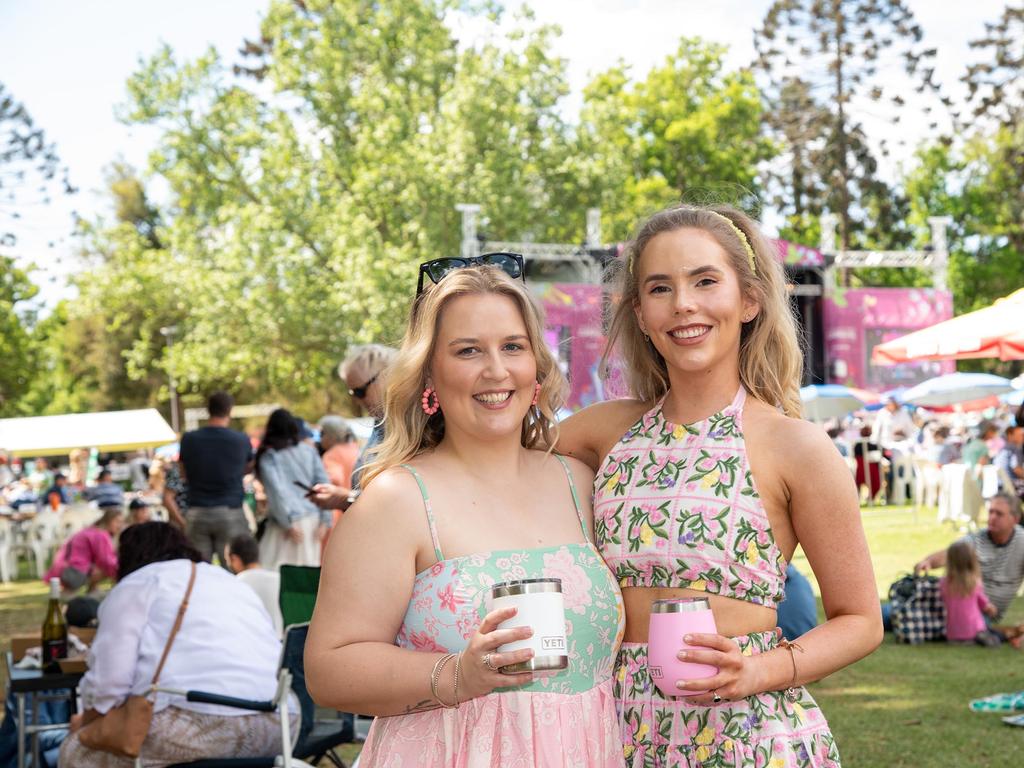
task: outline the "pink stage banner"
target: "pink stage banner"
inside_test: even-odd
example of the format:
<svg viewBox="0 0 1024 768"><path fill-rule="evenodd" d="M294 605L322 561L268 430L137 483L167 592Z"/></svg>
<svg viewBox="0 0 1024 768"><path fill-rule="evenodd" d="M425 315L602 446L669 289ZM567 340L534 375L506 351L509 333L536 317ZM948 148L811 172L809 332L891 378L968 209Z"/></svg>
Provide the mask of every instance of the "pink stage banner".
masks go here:
<svg viewBox="0 0 1024 768"><path fill-rule="evenodd" d="M833 296L824 301L824 330L830 382L880 392L911 386L932 377L955 371L955 363L951 361L909 363L892 366L875 366L870 364L872 350L877 345L953 317L951 292L927 288L881 288L847 289L837 288Z"/></svg>
<svg viewBox="0 0 1024 768"><path fill-rule="evenodd" d="M605 346L605 337L602 331L603 293L601 285L550 283L531 283L530 288L540 300L546 316L545 339L558 360L561 369L568 379L571 389L567 407L574 411L605 399L604 388L599 376L599 362Z"/></svg>

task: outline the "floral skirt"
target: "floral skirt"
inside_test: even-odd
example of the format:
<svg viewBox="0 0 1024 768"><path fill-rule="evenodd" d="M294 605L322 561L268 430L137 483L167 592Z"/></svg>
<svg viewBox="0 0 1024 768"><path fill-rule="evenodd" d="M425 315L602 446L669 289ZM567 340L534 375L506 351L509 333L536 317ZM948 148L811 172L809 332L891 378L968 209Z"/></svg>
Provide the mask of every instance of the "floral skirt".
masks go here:
<svg viewBox="0 0 1024 768"><path fill-rule="evenodd" d="M825 718L809 693L801 686L797 702L790 702L781 691L764 692L738 701L724 701L716 705L693 704L687 697L665 697L653 683L647 671L646 644L622 643L616 662L614 689L627 765L631 768L831 768L840 766L838 750ZM745 656L768 651L778 645L778 634L773 631L733 637Z"/></svg>

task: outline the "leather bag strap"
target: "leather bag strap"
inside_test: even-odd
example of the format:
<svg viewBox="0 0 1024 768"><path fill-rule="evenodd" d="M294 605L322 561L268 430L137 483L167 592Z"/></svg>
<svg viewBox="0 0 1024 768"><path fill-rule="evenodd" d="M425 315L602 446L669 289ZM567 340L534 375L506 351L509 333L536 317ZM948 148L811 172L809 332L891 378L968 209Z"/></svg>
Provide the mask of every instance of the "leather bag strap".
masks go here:
<svg viewBox="0 0 1024 768"><path fill-rule="evenodd" d="M191 572L189 581L184 598L179 608L175 622L163 651L162 656L154 674L152 682L152 686L156 686L174 640L183 622L183 619L188 606L196 577L197 569L195 562L191 562Z"/></svg>

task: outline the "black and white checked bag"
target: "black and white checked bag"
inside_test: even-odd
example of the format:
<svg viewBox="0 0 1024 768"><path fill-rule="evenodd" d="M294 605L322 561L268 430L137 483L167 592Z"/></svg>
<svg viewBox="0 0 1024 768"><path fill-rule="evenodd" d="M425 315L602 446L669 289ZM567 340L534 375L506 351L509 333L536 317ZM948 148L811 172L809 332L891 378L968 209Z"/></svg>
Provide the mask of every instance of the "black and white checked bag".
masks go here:
<svg viewBox="0 0 1024 768"><path fill-rule="evenodd" d="M938 576L917 576L907 575L890 585L889 596L893 632L898 642L917 644L928 641L943 639L945 634L945 607L941 597Z"/></svg>

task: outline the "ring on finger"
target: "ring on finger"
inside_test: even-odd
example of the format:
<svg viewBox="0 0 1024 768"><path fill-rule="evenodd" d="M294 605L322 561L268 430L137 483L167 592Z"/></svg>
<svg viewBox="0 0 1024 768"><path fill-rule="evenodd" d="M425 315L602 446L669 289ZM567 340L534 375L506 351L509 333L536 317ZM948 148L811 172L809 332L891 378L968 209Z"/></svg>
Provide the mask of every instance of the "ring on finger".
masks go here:
<svg viewBox="0 0 1024 768"><path fill-rule="evenodd" d="M482 663L490 670L495 672L499 671L499 668L493 665L492 660L493 653L489 652L482 657Z"/></svg>
<svg viewBox="0 0 1024 768"><path fill-rule="evenodd" d="M719 695L717 691L715 691L714 693L713 691L712 701L714 704L718 704L722 702L723 698Z"/></svg>

